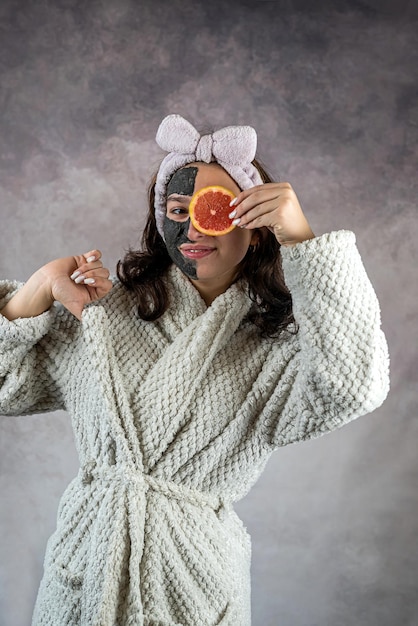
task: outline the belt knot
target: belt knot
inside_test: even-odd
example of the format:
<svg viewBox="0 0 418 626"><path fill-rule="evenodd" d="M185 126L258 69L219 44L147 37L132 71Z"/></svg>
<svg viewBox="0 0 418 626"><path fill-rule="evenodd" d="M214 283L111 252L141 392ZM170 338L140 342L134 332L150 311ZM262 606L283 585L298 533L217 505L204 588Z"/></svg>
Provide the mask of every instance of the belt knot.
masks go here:
<svg viewBox="0 0 418 626"><path fill-rule="evenodd" d="M184 501L199 507L210 507L217 513L221 513L225 514L230 505L220 496L180 485L170 480L153 477L138 470L116 464L112 466L98 466L95 460L89 460L80 470L80 477L83 485L90 485L93 481L108 482L115 482L121 485L132 485L146 492L151 491L162 495L169 499Z"/></svg>

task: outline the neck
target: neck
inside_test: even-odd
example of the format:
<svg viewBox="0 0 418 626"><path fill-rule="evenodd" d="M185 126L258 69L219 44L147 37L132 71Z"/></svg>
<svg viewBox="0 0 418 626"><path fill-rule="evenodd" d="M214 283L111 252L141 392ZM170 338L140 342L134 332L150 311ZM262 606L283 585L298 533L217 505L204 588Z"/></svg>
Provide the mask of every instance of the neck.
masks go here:
<svg viewBox="0 0 418 626"><path fill-rule="evenodd" d="M232 284L234 282L235 276L224 276L214 279L196 279L188 278L190 280L197 290L208 308L216 298L227 290Z"/></svg>

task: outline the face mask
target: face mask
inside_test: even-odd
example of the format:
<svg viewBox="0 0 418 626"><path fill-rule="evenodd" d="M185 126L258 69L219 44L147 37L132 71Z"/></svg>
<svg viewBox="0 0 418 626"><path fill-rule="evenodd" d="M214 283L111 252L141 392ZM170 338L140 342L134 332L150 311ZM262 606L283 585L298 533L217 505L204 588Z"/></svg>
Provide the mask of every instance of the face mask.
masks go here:
<svg viewBox="0 0 418 626"><path fill-rule="evenodd" d="M190 218L185 222L178 222L165 216L163 225L166 247L171 259L179 268L186 275L191 278L197 279L196 262L185 258L178 249L184 243L191 243L187 236L190 223ZM186 167L177 171L172 177L167 187L167 197L172 194L192 196L194 192L195 183L198 167Z"/></svg>

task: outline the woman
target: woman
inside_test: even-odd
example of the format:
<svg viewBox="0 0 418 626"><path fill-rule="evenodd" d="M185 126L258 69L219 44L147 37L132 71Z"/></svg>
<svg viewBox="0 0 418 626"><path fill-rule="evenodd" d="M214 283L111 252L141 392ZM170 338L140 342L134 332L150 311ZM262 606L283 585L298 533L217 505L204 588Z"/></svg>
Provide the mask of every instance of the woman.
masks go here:
<svg viewBox="0 0 418 626"><path fill-rule="evenodd" d="M56 531L48 542L44 573L33 620L35 626L216 625L250 625L250 539L231 505L246 494L276 447L322 435L381 405L388 391L388 357L376 297L362 265L352 233L341 231L315 237L289 184L272 183L255 159L256 135L250 127L229 127L203 137L181 116L167 116L160 125L156 140L167 152L150 190L150 213L144 235L144 251L129 253L118 269L119 280L111 282L97 249L79 256L56 260L37 271L24 286L4 281L0 288L1 325L0 412L14 415L66 408L71 413L81 468L62 498ZM214 183L229 188L236 196L230 211L237 228L223 237L210 237L196 231L189 221L188 208L192 194Z"/></svg>

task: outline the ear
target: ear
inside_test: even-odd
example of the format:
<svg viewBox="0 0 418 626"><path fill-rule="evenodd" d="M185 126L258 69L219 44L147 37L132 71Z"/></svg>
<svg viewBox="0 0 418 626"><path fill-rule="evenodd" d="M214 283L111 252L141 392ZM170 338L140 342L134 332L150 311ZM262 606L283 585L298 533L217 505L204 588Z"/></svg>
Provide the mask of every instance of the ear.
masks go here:
<svg viewBox="0 0 418 626"><path fill-rule="evenodd" d="M260 242L260 233L257 229L253 231L250 243L251 246L256 247Z"/></svg>

